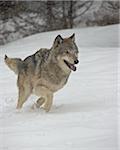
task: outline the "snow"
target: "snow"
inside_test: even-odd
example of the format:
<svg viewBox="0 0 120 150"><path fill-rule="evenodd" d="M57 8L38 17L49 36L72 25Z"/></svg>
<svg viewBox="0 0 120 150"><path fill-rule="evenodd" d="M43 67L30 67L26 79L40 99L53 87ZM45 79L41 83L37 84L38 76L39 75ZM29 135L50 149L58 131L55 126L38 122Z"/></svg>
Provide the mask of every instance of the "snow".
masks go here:
<svg viewBox="0 0 120 150"><path fill-rule="evenodd" d="M117 73L120 72L117 68L120 64L118 61L118 55L119 51L118 44L118 31L119 25L112 26L81 29L63 30L38 34L16 41L0 47L0 118L0 150L118 150L118 121L117 98ZM60 34L64 37L69 36L75 32L76 34L76 41L79 48L80 54L79 58L80 62L77 71L72 73L66 86L61 90L55 94L53 107L49 113L45 113L40 110L31 110L30 108L37 97L32 95L26 103L20 112L17 112L15 108L17 101L17 96L16 75L8 69L3 60L5 54L11 57L19 57L24 58L42 47L50 47L56 35Z"/></svg>

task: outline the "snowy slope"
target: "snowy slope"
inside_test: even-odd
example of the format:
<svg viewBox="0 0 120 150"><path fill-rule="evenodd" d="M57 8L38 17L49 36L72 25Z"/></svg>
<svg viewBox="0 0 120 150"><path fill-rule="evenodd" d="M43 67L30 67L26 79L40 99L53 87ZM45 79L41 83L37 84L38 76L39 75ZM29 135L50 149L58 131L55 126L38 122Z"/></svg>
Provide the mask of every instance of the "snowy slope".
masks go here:
<svg viewBox="0 0 120 150"><path fill-rule="evenodd" d="M54 32L50 32L34 35L0 47L0 150L117 150L118 148L117 142L118 138L117 117L117 69L118 43L117 39L118 35L118 24L113 26L83 29L63 30ZM17 97L16 76L5 65L3 60L4 54L8 54L11 57L19 57L24 58L42 47L50 47L55 36L59 34L63 35L64 37L72 34L74 31L76 34L76 39L80 52L79 58L80 62L77 71L72 73L67 84L63 89L56 93L54 100L54 105L50 113L44 113L40 110L31 111L30 108L33 103L36 99L34 95L30 97L28 101L25 104L21 112L16 112L15 105L16 107Z"/></svg>

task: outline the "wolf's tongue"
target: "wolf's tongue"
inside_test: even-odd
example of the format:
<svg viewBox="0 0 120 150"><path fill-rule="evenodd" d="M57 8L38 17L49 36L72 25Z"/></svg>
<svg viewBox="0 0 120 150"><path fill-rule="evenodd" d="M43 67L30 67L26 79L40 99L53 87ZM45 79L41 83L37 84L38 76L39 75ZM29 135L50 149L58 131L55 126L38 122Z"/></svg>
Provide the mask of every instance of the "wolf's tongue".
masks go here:
<svg viewBox="0 0 120 150"><path fill-rule="evenodd" d="M72 64L71 63L70 68L74 71L76 71L76 67Z"/></svg>
<svg viewBox="0 0 120 150"><path fill-rule="evenodd" d="M71 70L76 71L76 67L74 66L75 65L68 62L65 60L64 61L65 63Z"/></svg>

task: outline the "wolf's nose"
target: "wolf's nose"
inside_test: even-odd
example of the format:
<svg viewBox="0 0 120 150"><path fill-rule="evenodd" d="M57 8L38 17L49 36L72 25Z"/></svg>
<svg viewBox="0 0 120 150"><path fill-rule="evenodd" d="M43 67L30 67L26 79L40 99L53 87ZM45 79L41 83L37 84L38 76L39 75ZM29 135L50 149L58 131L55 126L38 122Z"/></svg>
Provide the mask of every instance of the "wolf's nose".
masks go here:
<svg viewBox="0 0 120 150"><path fill-rule="evenodd" d="M79 63L79 60L75 60L74 63L77 64Z"/></svg>

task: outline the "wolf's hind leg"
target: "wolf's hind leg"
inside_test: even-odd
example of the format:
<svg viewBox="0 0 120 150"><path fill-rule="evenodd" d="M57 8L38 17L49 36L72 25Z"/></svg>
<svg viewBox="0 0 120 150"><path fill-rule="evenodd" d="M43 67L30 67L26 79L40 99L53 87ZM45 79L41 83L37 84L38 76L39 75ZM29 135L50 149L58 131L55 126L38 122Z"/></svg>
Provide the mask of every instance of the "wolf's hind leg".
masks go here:
<svg viewBox="0 0 120 150"><path fill-rule="evenodd" d="M18 80L18 88L19 92L18 99L17 107L15 108L19 109L22 108L22 107L24 103L28 98L30 95L32 91L31 87L30 86L26 81L25 78L23 81L22 78L21 78L19 79Z"/></svg>
<svg viewBox="0 0 120 150"><path fill-rule="evenodd" d="M23 85L21 86L19 86L19 94L17 106L16 108L18 109L22 108L23 105L26 100L27 100L31 93L31 89L30 86L26 85L27 86Z"/></svg>

